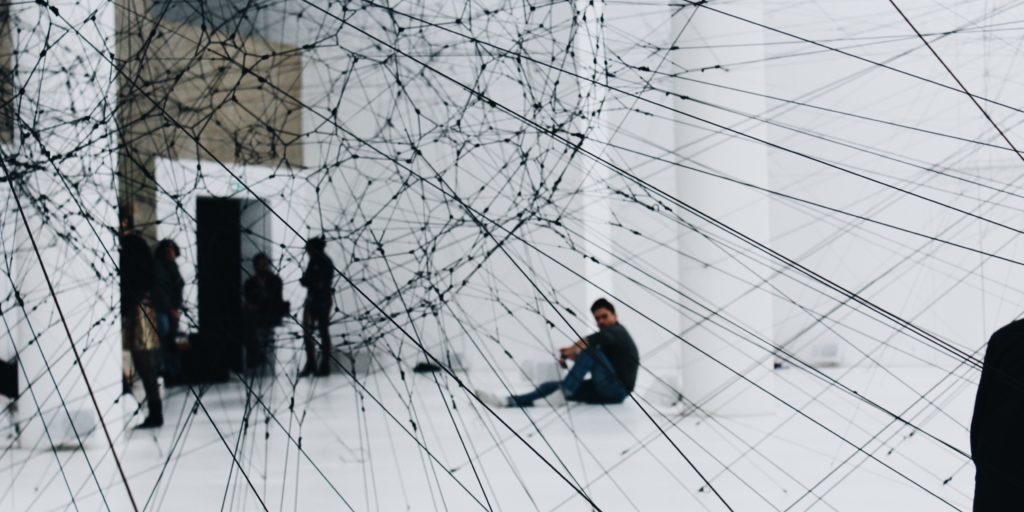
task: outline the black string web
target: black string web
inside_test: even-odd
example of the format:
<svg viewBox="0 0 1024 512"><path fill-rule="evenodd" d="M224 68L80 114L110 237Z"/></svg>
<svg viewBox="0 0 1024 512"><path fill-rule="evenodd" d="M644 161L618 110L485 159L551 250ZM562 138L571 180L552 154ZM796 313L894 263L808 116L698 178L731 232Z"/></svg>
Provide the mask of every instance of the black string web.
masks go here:
<svg viewBox="0 0 1024 512"><path fill-rule="evenodd" d="M3 401L0 502L4 510L322 510L843 510L968 509L973 490L967 428L987 335L1020 314L1021 110L1017 53L1024 35L1020 2L892 2L879 4L752 1L401 2L80 0L4 3L0 14L2 213L0 217L0 359L15 362L21 375L19 399ZM230 373L228 382L166 388L163 429L133 431L145 408L138 393L122 395L118 278L117 204L130 198L145 237L176 240L186 284L183 332L202 332L197 204L210 196L244 203L243 250L267 251L293 308L274 335L271 371ZM640 380L624 405L493 409L474 390L524 392L557 371L551 353L594 329L586 307L597 297L610 298L641 348ZM323 235L337 275L331 324L338 370L327 379L299 379L305 240ZM412 373L419 362L437 366L437 373Z"/></svg>

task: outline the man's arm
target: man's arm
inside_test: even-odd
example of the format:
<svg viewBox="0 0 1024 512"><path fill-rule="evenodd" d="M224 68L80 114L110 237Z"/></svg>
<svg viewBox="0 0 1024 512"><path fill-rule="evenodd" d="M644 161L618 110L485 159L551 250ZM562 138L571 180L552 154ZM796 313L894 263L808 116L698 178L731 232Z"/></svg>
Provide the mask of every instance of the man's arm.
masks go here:
<svg viewBox="0 0 1024 512"><path fill-rule="evenodd" d="M560 357L560 361L564 364L564 360L575 360L578 355L586 349L588 348L589 344L588 339L592 338L600 333L595 333L594 335L578 340L571 345L559 349Z"/></svg>

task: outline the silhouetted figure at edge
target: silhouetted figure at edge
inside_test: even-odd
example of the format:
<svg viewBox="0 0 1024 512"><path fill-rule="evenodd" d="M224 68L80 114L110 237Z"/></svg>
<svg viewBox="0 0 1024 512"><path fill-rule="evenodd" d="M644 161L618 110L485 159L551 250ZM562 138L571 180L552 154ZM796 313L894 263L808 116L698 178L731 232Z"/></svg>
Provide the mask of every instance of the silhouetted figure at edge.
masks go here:
<svg viewBox="0 0 1024 512"><path fill-rule="evenodd" d="M1024 321L1018 320L998 330L989 340L977 393L970 434L972 457L976 467L976 479L974 510L978 512L1024 510L1024 494L1020 489L1024 479Z"/></svg>
<svg viewBox="0 0 1024 512"><path fill-rule="evenodd" d="M125 347L131 354L134 367L142 382L146 395L148 414L145 420L136 428L155 428L163 425L162 404L157 379L159 340L156 328L156 316L149 300L154 283L154 264L148 244L134 231L133 209L131 204L121 205L119 216L119 235L120 249L119 260L122 326L122 339Z"/></svg>
<svg viewBox="0 0 1024 512"><path fill-rule="evenodd" d="M553 381L542 383L533 391L521 395L503 396L477 390L476 394L485 403L493 407L530 407L536 400L545 399L552 406L563 405L567 400L593 404L613 404L623 402L634 389L639 363L639 356L637 348L626 328L620 324L613 305L603 297L592 304L591 310L599 331L560 349L559 363L565 368L565 360L573 360L574 364L562 381Z"/></svg>
<svg viewBox="0 0 1024 512"><path fill-rule="evenodd" d="M314 372L317 376L325 376L330 374L331 343L329 331L330 315L333 305L333 278L334 270L333 263L325 253L326 241L322 236L307 240L306 251L309 257L309 263L300 280L300 284L307 288L307 297L304 304L303 321L304 344L307 357L305 365L299 376L307 376ZM313 337L314 328L318 330L320 337L320 355L319 364L316 363L316 348Z"/></svg>

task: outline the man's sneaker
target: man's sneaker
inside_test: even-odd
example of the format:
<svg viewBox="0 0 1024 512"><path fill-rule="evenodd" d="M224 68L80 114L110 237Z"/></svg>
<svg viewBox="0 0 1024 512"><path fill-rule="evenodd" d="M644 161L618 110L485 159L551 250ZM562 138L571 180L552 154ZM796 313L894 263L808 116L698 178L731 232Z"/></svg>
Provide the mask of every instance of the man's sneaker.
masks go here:
<svg viewBox="0 0 1024 512"><path fill-rule="evenodd" d="M476 390L475 393L478 398L485 404L491 407L498 408L509 407L511 403L509 397L499 396L483 390Z"/></svg>

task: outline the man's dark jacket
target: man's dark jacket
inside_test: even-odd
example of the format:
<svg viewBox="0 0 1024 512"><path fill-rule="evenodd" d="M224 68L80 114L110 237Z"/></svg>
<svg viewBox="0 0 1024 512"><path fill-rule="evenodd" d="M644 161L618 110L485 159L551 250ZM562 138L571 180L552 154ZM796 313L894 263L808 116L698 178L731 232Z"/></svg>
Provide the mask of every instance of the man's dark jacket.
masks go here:
<svg viewBox="0 0 1024 512"><path fill-rule="evenodd" d="M121 304L123 313L130 311L142 302L143 298L152 290L154 282L154 271L152 254L146 242L137 234L131 233L120 237L121 248L119 258L119 265L121 289Z"/></svg>
<svg viewBox="0 0 1024 512"><path fill-rule="evenodd" d="M160 313L166 313L174 309L182 309L183 303L183 294L184 282L176 263L161 259L156 260L154 266L154 284L152 294L152 303L155 310Z"/></svg>

